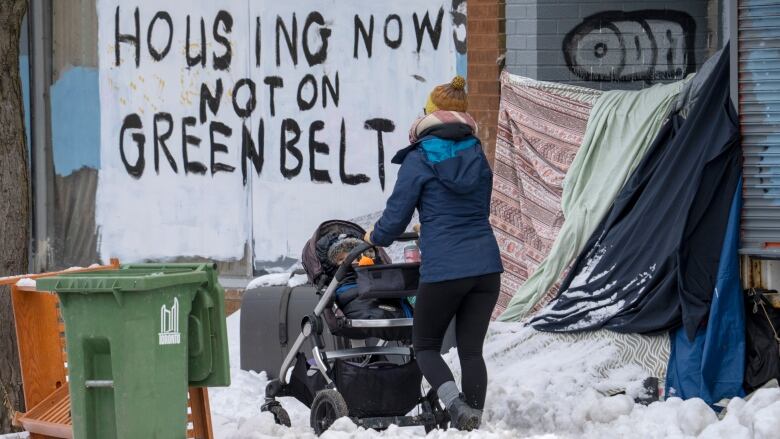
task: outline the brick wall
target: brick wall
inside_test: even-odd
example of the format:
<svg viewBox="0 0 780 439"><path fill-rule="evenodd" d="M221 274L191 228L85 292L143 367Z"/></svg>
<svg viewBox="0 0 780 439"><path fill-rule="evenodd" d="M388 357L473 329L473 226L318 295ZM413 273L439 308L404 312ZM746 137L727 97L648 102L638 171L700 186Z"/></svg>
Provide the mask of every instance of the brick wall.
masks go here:
<svg viewBox="0 0 780 439"><path fill-rule="evenodd" d="M506 0L506 67L510 72L536 79L570 83L600 89L637 89L656 83L678 80L693 71L719 47L720 3L724 0L625 0L621 1L569 0Z"/></svg>
<svg viewBox="0 0 780 439"><path fill-rule="evenodd" d="M467 76L467 82L469 97L469 111L477 120L481 138L488 156L492 163L495 146L497 120L500 91L499 81L500 69L498 62L505 49L505 0L468 0L467 21L467 55L468 59Z"/></svg>
<svg viewBox="0 0 780 439"><path fill-rule="evenodd" d="M240 309L242 299L244 291L243 289L225 289L225 305L226 315L228 316L232 314L236 311Z"/></svg>

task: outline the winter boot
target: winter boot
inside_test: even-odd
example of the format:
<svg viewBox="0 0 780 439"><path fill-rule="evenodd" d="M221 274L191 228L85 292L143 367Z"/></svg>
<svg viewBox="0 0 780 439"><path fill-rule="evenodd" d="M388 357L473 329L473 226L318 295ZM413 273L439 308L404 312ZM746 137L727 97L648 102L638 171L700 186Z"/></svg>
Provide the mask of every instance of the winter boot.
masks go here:
<svg viewBox="0 0 780 439"><path fill-rule="evenodd" d="M468 404L462 394L447 406L447 411L450 418L450 426L462 431L471 431L480 427L481 422L482 412L483 411L475 409L468 405Z"/></svg>

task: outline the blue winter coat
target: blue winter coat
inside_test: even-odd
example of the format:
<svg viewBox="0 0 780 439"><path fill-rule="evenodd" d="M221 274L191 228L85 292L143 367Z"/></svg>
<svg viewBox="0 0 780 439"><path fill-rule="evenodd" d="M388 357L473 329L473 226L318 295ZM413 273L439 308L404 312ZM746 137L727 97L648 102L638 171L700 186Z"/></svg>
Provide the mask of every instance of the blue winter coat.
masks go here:
<svg viewBox="0 0 780 439"><path fill-rule="evenodd" d="M370 239L377 245L388 246L406 229L416 207L419 212L420 222L421 282L431 283L502 272L503 270L498 247L489 219L490 199L492 187L492 173L478 139L470 134L453 138L445 138L429 135L399 152L393 160L394 163L402 163L393 192L388 201L382 216L375 225Z"/></svg>

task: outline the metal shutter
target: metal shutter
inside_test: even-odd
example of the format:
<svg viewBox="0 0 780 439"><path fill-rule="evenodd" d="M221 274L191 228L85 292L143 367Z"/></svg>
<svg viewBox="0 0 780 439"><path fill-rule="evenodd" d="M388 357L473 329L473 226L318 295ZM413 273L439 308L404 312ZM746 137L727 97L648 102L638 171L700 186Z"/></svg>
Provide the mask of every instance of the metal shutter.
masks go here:
<svg viewBox="0 0 780 439"><path fill-rule="evenodd" d="M738 64L739 110L744 156L744 201L742 223L741 253L767 257L780 257L780 3L776 0L738 0Z"/></svg>

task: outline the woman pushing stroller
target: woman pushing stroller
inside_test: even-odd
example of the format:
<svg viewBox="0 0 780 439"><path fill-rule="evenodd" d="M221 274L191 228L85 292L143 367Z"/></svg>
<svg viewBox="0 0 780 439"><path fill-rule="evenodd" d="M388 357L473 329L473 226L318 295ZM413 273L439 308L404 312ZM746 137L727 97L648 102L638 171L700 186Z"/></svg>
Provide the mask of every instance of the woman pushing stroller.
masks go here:
<svg viewBox="0 0 780 439"><path fill-rule="evenodd" d="M419 286L414 312L413 345L421 371L449 412L452 426L464 430L479 428L486 394L487 376L482 349L492 311L498 298L502 266L498 247L489 220L492 173L476 133L476 123L468 113L464 78L457 76L450 83L438 86L431 93L425 106L425 116L415 121L410 131L410 145L397 153L391 162L401 165L396 183L382 216L366 234L365 241L381 246L388 246L407 229L415 209L419 212L421 261ZM456 317L456 341L462 370L461 393L450 370L440 355L444 335L452 317Z"/></svg>

